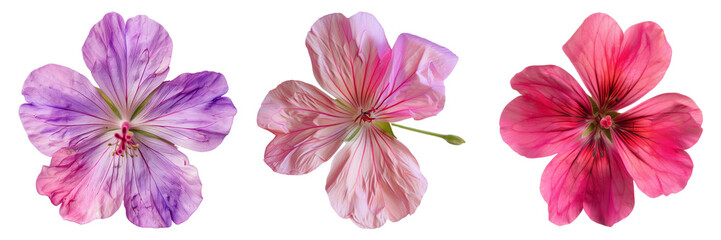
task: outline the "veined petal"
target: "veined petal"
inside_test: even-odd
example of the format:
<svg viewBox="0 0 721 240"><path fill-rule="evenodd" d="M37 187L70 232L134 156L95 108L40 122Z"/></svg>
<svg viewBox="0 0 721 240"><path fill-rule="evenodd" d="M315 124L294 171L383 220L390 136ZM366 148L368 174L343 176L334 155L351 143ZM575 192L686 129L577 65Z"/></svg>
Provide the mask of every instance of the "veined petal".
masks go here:
<svg viewBox="0 0 721 240"><path fill-rule="evenodd" d="M588 125L586 118L592 115L592 108L588 98L577 81L565 71L559 67L551 65L545 66L534 66L528 67L513 77L511 81L512 87L523 95L510 102L503 110L500 120L500 130L503 140L516 152L527 157L543 157L558 153L560 149L566 147L574 142L581 136Z"/></svg>
<svg viewBox="0 0 721 240"><path fill-rule="evenodd" d="M588 176L583 204L585 213L594 221L605 226L611 226L628 216L631 212L635 204L634 195L633 180L624 166L620 156L611 143L605 142L597 142L592 146L596 154L593 158L593 165Z"/></svg>
<svg viewBox="0 0 721 240"><path fill-rule="evenodd" d="M103 19L92 28L82 49L85 62L99 86L108 96L111 101L118 107L123 117L129 118L133 111L152 91L156 89L165 78L168 72L172 49L172 42L168 34L161 25L145 16L138 16L131 18L125 23L122 17L116 13L107 13Z"/></svg>
<svg viewBox="0 0 721 240"><path fill-rule="evenodd" d="M99 93L85 77L69 68L50 64L34 70L27 78L22 89L22 93L28 103L21 105L19 112L21 120L30 140L37 149L44 154L50 156L63 147L73 145L89 136L105 131L108 124L112 124L117 119Z"/></svg>
<svg viewBox="0 0 721 240"><path fill-rule="evenodd" d="M582 24L574 34L563 47L564 51L574 65L586 87L590 92L594 99L598 100L599 107L602 107L607 104L611 104L610 93L620 89L611 89L612 83L618 81L617 63L623 39L623 31L613 18L603 13L597 13L586 18Z"/></svg>
<svg viewBox="0 0 721 240"><path fill-rule="evenodd" d="M226 81L222 74L213 72L202 72L198 73L188 73L182 74L175 79L162 84L151 97L143 109L136 117L134 121L138 129L152 134L185 148L197 151L208 151L217 147L228 133L229 133L236 110L230 99L222 96L229 90Z"/></svg>
<svg viewBox="0 0 721 240"><path fill-rule="evenodd" d="M612 82L610 88L617 91L610 93L610 98L614 100L616 96L619 100L613 109L620 109L633 103L650 91L660 82L670 64L672 53L670 45L667 41L663 30L660 26L653 22L643 22L632 26L625 31L624 38L616 67L618 68L618 82Z"/></svg>
<svg viewBox="0 0 721 240"><path fill-rule="evenodd" d="M638 188L651 198L678 192L684 188L692 173L693 165L691 158L685 151L697 142L702 132L701 124L703 120L701 111L691 99L683 95L675 93L667 93L652 98L613 119L617 127L611 133L626 168L635 181Z"/></svg>
<svg viewBox="0 0 721 240"><path fill-rule="evenodd" d="M443 82L453 69L458 59L450 50L422 38L409 34L404 33L399 36L394 45L389 69L384 77L383 85L379 86L381 93L373 102L374 108L378 113L377 118L383 121L393 122L403 120L411 117L418 120L435 115L442 110L445 102L445 90Z"/></svg>
<svg viewBox="0 0 721 240"><path fill-rule="evenodd" d="M304 174L310 172L329 159L337 150L343 142L351 126L353 117L350 110L341 107L316 87L299 81L285 81L269 92L262 104L257 117L257 125L277 135L267 147L265 153L265 161L274 171L285 174Z"/></svg>
<svg viewBox="0 0 721 240"><path fill-rule="evenodd" d="M600 108L610 110L617 110L629 105L639 99L656 86L666 72L671 60L671 49L660 26L652 22L645 22L634 25L622 33L617 23L608 15L598 13L588 17L574 35L564 46L564 50L578 71L582 79L593 96L598 102Z"/></svg>
<svg viewBox="0 0 721 240"><path fill-rule="evenodd" d="M611 226L629 215L634 206L633 183L631 178L623 166L617 152L613 148L612 144L602 139L586 138L565 149L551 161L544 171L541 182L541 193L548 204L549 220L558 225L564 225L573 221L580 213L583 208L593 221L607 226Z"/></svg>
<svg viewBox="0 0 721 240"><path fill-rule="evenodd" d="M375 96L388 64L390 52L390 47L385 37L383 29L373 15L361 12L349 18L339 13L326 15L318 20L312 27L306 38L306 43L311 59L314 74L320 86L336 98L341 100L350 107L354 109L360 109L366 107Z"/></svg>
<svg viewBox="0 0 721 240"><path fill-rule="evenodd" d="M590 173L593 167L593 151L589 141L585 139L563 149L562 152L555 156L551 162L546 167L542 175L540 188L542 196L548 205L549 220L555 224L560 225L568 224L575 220L582 210L587 185Z"/></svg>
<svg viewBox="0 0 721 240"><path fill-rule="evenodd" d="M67 220L82 224L87 223L95 219L108 217L117 211L123 201L126 159L114 154L111 146L105 145L113 136L109 132L100 136L94 136L98 140L86 142L76 149L70 148L61 148L53 154L50 166L43 166L36 183L38 193L49 197L53 205L60 205L60 215Z"/></svg>
<svg viewBox="0 0 721 240"><path fill-rule="evenodd" d="M327 180L326 189L332 206L341 217L351 219L358 225L365 228L376 228L382 226L388 219L395 222L415 212L427 188L427 181L421 173L417 162L408 149L401 143L373 125L368 125L362 128L354 140L342 148L335 157Z"/></svg>
<svg viewBox="0 0 721 240"><path fill-rule="evenodd" d="M161 140L136 134L134 138L139 145L137 151L139 155L127 159L127 180L125 184L125 206L127 218L136 225L142 227L169 227L172 223L179 224L187 220L198 207L202 200L201 191L201 184L196 167L189 164L187 157L173 146Z"/></svg>

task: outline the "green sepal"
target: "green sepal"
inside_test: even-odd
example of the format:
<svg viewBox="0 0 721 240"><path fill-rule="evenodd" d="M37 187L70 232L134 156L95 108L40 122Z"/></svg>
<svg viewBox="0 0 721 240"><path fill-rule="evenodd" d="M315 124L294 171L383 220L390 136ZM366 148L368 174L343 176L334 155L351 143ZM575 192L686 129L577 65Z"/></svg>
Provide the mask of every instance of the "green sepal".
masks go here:
<svg viewBox="0 0 721 240"><path fill-rule="evenodd" d="M118 118L122 119L122 117L118 109L117 108L111 101L108 97L101 89L96 87L97 90L101 96Z"/></svg>
<svg viewBox="0 0 721 240"><path fill-rule="evenodd" d="M170 145L174 145L173 143L160 137L156 135L142 130L136 129L131 129L132 132L140 134L144 136L160 140Z"/></svg>
<svg viewBox="0 0 721 240"><path fill-rule="evenodd" d="M351 112L355 112L354 111L353 109L349 107L341 101L338 99L334 99L335 103L348 110Z"/></svg>
<svg viewBox="0 0 721 240"><path fill-rule="evenodd" d="M597 104L594 99L590 96L587 95L587 96L591 103L592 107L592 112L593 110L592 114L594 114L594 116L599 112L599 108Z"/></svg>
<svg viewBox="0 0 721 240"><path fill-rule="evenodd" d="M596 126L595 122L591 122L587 128L585 130L582 135L582 137L585 137L592 133L596 128Z"/></svg>
<svg viewBox="0 0 721 240"><path fill-rule="evenodd" d="M606 115L612 116L610 117L615 118L621 114L617 112L610 112Z"/></svg>
<svg viewBox="0 0 721 240"><path fill-rule="evenodd" d="M352 133L343 141L346 141L347 142L352 140L357 134L360 130L361 127L356 127Z"/></svg>
<svg viewBox="0 0 721 240"><path fill-rule="evenodd" d="M136 109L133 113L130 118L130 120L133 120L144 108L147 104L151 98L156 92L160 87L159 85L159 87L152 91ZM161 85L162 87L162 82Z"/></svg>
<svg viewBox="0 0 721 240"><path fill-rule="evenodd" d="M394 134L391 127L390 123L386 122L376 121L371 122L378 127L384 132L388 134L394 138L397 138Z"/></svg>
<svg viewBox="0 0 721 240"><path fill-rule="evenodd" d="M610 129L601 129L601 133L602 131L603 133L612 144L613 142L613 140L611 136Z"/></svg>
<svg viewBox="0 0 721 240"><path fill-rule="evenodd" d="M448 134L450 135L445 135L443 138L449 143L453 145L460 145L466 142L465 141L465 140L460 137L455 135L452 135Z"/></svg>

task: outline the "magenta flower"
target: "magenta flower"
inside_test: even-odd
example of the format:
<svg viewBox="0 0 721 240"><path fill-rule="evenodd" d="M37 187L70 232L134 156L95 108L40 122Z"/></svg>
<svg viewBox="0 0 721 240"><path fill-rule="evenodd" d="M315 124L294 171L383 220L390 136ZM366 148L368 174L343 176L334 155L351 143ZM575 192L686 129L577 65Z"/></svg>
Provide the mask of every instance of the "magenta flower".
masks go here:
<svg viewBox="0 0 721 240"><path fill-rule="evenodd" d="M447 49L414 35L401 34L391 50L381 26L371 14L361 12L349 18L341 14L326 15L316 22L307 36L306 45L310 54L314 74L320 86L331 94L333 99L314 86L298 81L286 81L268 93L258 113L258 125L276 135L266 148L265 161L277 173L297 175L310 172L333 156L345 140L347 144L336 154L327 180L326 189L332 206L341 217L350 218L358 225L365 228L378 228L388 220L397 221L414 212L427 188L427 183L410 151L393 136L390 123L410 118L418 120L435 115L442 110L445 100L443 80L451 73L458 58ZM462 139L449 135L438 135L458 144L462 143Z"/></svg>
<svg viewBox="0 0 721 240"><path fill-rule="evenodd" d="M222 96L228 89L224 76L214 72L186 73L171 81L163 82L168 73L172 47L170 36L161 25L145 16L138 16L125 21L118 13L109 13L92 28L82 50L85 62L97 83L97 88L84 76L66 67L50 64L37 69L31 73L24 84L22 92L28 103L21 105L19 113L30 140L42 153L52 157L50 165L44 166L36 181L39 194L48 196L54 205L60 205L60 214L64 219L83 224L95 219L110 217L124 201L127 218L134 224L143 227L169 227L173 221L178 225L188 219L201 203L201 184L196 168L189 164L187 157L176 148L175 144L196 151L209 151L218 146L229 132L236 110L230 99Z"/></svg>
<svg viewBox="0 0 721 240"><path fill-rule="evenodd" d="M677 93L667 93L651 98L623 113L619 111L642 97L659 83L670 63L671 49L660 26L652 22L645 22L634 25L624 32L612 18L599 12L588 17L563 48L592 96L587 96L575 79L563 69L553 65L528 67L513 77L511 84L521 95L507 105L500 118L501 135L506 143L519 154L532 158L556 155L543 172L540 189L543 197L548 204L549 220L558 225L570 224L584 210L593 221L609 227L629 215L634 205L633 181L649 198L678 192L684 188L691 174L693 165L690 156L684 151L696 143L702 132L702 113L690 98Z"/></svg>

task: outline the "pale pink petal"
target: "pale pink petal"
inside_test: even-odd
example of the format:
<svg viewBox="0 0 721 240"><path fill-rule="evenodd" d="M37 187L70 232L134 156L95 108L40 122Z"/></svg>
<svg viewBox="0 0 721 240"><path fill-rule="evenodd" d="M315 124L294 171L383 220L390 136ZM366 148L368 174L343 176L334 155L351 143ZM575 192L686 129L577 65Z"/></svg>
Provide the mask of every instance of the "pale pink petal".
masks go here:
<svg viewBox="0 0 721 240"><path fill-rule="evenodd" d="M164 141L135 133L134 138L140 146L137 150L138 155L127 159L127 179L125 183L125 192L124 203L127 217L133 224L143 227L169 227L172 223L179 224L187 220L198 207L202 200L201 191L202 186L196 168L189 164L187 157L173 146Z"/></svg>
<svg viewBox="0 0 721 240"><path fill-rule="evenodd" d="M213 72L183 73L175 79L162 84L151 97L141 112L134 118L134 128L148 132L182 147L197 151L208 151L217 147L228 133L229 133L236 110L230 99L222 96L229 90L223 74Z"/></svg>
<svg viewBox="0 0 721 240"><path fill-rule="evenodd" d="M304 174L311 171L330 158L339 148L351 127L353 116L350 110L346 109L330 98L319 89L311 85L298 81L285 81L269 92L262 104L257 117L258 126L274 133L276 136L267 147L265 153L265 161L274 171L285 174Z"/></svg>
<svg viewBox="0 0 721 240"><path fill-rule="evenodd" d="M634 191L633 182L631 177L625 168L617 151L613 149L613 144L604 141L603 143L595 143L592 145L594 150L593 165L590 171L585 189L585 196L583 205L585 213L594 221L602 225L611 226L628 216L631 212L634 206Z"/></svg>
<svg viewBox="0 0 721 240"><path fill-rule="evenodd" d="M561 68L553 65L546 66L534 66L528 67L514 76L511 82L512 87L522 94L507 105L500 116L500 130L503 140L516 152L527 157L543 157L558 153L560 149L565 147L580 137L588 125L586 118L591 115L591 104L577 81Z"/></svg>
<svg viewBox="0 0 721 240"><path fill-rule="evenodd" d="M608 15L598 13L588 17L574 35L564 46L564 50L578 71L582 79L593 96L598 102L600 108L605 109L617 110L629 105L639 99L656 86L663 76L670 63L671 57L671 49L660 26L652 22L643 22L630 27L624 34L616 22Z"/></svg>
<svg viewBox="0 0 721 240"><path fill-rule="evenodd" d="M390 56L390 47L387 42L383 29L375 18L370 14L361 12L349 18L339 13L326 15L318 20L312 27L306 38L306 43L311 59L314 74L321 87L353 109L361 109L368 106L376 94L386 70Z"/></svg>
<svg viewBox="0 0 721 240"><path fill-rule="evenodd" d="M612 133L613 138L623 160L625 166L641 191L650 197L654 197L679 192L684 188L692 173L693 165L691 158L685 151L697 142L702 132L701 124L703 120L701 111L691 99L683 95L675 93L667 93L652 98L613 119L616 127Z"/></svg>
<svg viewBox="0 0 721 240"><path fill-rule="evenodd" d="M21 105L19 112L21 120L30 140L37 149L44 154L50 156L65 146L73 145L89 136L104 131L106 127L117 119L99 93L84 76L66 67L50 64L34 70L28 77L23 86L22 93L28 103Z"/></svg>
<svg viewBox="0 0 721 240"><path fill-rule="evenodd" d="M60 214L64 219L78 223L87 223L95 219L108 217L117 211L123 201L126 163L126 159L116 155L112 155L114 148L105 144L113 137L111 133L107 133L101 136L93 136L97 140L91 141L76 149L62 148L53 154L50 166L43 166L36 183L38 193L49 197L54 205L61 205Z"/></svg>
<svg viewBox="0 0 721 240"><path fill-rule="evenodd" d="M145 16L137 16L127 20L127 25L118 13L107 13L103 19L92 28L82 49L85 62L99 86L117 106L121 113L130 114L164 80L168 72L172 49L172 42L168 34L161 25ZM127 118L131 116L122 116Z"/></svg>
<svg viewBox="0 0 721 240"><path fill-rule="evenodd" d="M597 13L588 17L563 47L564 51L577 70L582 80L594 99L598 101L599 106L602 107L606 104L611 104L609 97L611 92L616 90L610 89L611 83L619 80L616 65L624 37L623 32L619 25L608 15L601 13Z"/></svg>
<svg viewBox="0 0 721 240"><path fill-rule="evenodd" d="M586 191L586 187L593 165L593 154L590 141L584 138L583 142L576 142L572 145L561 150L546 167L542 175L540 188L542 196L548 204L548 208L549 220L555 224L560 225L568 224L575 220L582 210Z"/></svg>
<svg viewBox="0 0 721 240"><path fill-rule="evenodd" d="M379 87L382 93L373 102L373 109L378 113L377 118L382 121L392 122L410 118L418 120L435 115L442 110L445 102L445 90L443 82L451 72L458 60L457 56L447 49L425 39L409 34L401 34L396 41L393 50L389 69L384 77L383 85Z"/></svg>
<svg viewBox="0 0 721 240"><path fill-rule="evenodd" d="M332 206L341 217L351 219L358 225L365 228L376 228L382 226L387 219L395 222L415 212L427 188L427 182L421 173L417 162L408 149L398 141L373 125L367 125L361 129L356 138L343 147L335 157L327 180L326 189Z"/></svg>

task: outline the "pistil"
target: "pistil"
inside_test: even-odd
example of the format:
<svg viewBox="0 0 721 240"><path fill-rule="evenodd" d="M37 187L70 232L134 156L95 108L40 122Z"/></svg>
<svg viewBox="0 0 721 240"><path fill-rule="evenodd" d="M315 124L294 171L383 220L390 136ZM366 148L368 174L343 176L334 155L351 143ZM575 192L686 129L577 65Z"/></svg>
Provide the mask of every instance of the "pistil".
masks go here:
<svg viewBox="0 0 721 240"><path fill-rule="evenodd" d="M354 121L356 121L360 120L363 122L369 123L375 120L374 113L375 109L373 108L370 109L366 111L363 111L356 117Z"/></svg>
<svg viewBox="0 0 721 240"><path fill-rule="evenodd" d="M133 141L133 134L130 130L130 126L128 122L123 122L120 133L115 133L114 136L116 138L115 147L113 151L113 155L118 155L122 157L126 155L133 157L138 156L136 151L139 145ZM112 143L108 145L113 145Z"/></svg>
<svg viewBox="0 0 721 240"><path fill-rule="evenodd" d="M608 129L613 125L613 121L611 117L612 116L607 115L601 119L599 123L604 129Z"/></svg>

